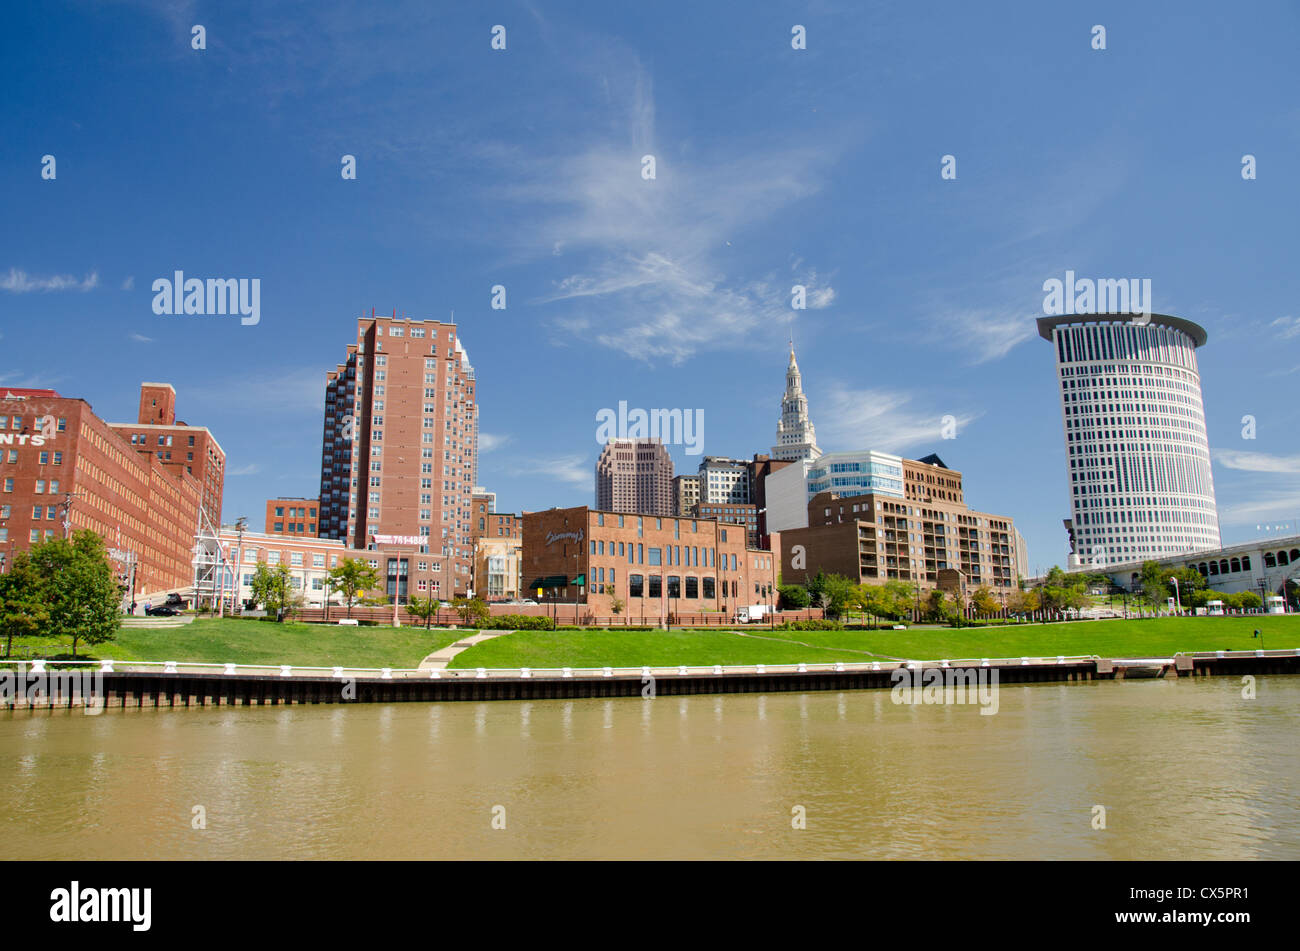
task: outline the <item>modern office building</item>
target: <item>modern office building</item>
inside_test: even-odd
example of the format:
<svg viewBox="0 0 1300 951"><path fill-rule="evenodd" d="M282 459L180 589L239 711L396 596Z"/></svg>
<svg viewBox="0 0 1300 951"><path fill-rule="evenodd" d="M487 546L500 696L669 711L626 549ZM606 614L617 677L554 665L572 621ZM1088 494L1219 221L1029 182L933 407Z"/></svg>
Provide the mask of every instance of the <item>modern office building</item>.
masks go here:
<svg viewBox="0 0 1300 951"><path fill-rule="evenodd" d="M265 533L277 535L288 535L296 537L317 535L319 499L315 498L287 497L267 500L265 508Z"/></svg>
<svg viewBox="0 0 1300 951"><path fill-rule="evenodd" d="M161 462L183 464L186 471L197 479L202 487L202 510L205 525L215 532L221 523L226 459L224 451L207 427L189 425L176 419L176 391L169 383L143 382L141 386L137 423L109 423L139 453L153 453Z"/></svg>
<svg viewBox="0 0 1300 951"><path fill-rule="evenodd" d="M731 619L740 605L774 604L777 554L747 548L744 528L709 520L611 512L579 507L524 513L524 589L542 601L579 605L579 614L604 619L613 617L613 599L622 601L622 616L632 623L657 622L672 615L720 613Z"/></svg>
<svg viewBox="0 0 1300 951"><path fill-rule="evenodd" d="M683 475L675 476L673 480L674 508L674 515L680 517L689 517L700 500L700 476L696 475Z"/></svg>
<svg viewBox="0 0 1300 951"><path fill-rule="evenodd" d="M835 490L821 490L807 505L807 527L784 531L781 535L784 581L802 583L821 571L845 575L862 583L882 583L888 580L903 580L920 590L960 588L968 593L985 584L997 595L1015 590L1018 576L1025 574L1017 559L1017 533L1010 517L970 510L964 502L960 472L948 469L936 455L924 460L903 460L905 492L902 497L877 491L848 494Z"/></svg>
<svg viewBox="0 0 1300 951"><path fill-rule="evenodd" d="M779 532L808 526L808 504L818 493L831 491L844 495L872 492L882 496L904 497L904 460L899 456L868 450L822 454L814 460L796 460L793 464L767 475L765 480L766 514L766 531Z"/></svg>
<svg viewBox="0 0 1300 951"><path fill-rule="evenodd" d="M704 456L698 467L698 477L700 486L699 503L714 505L751 503L750 482L748 463L743 460L714 456Z"/></svg>
<svg viewBox="0 0 1300 951"><path fill-rule="evenodd" d="M7 563L14 551L82 529L94 530L104 540L121 579L141 602L193 584L193 550L206 488L185 458L186 441L170 450L157 448L152 438L146 447L137 440L139 426L119 426L100 419L84 399L61 397L54 389L0 389L0 554Z"/></svg>
<svg viewBox="0 0 1300 951"><path fill-rule="evenodd" d="M358 319L356 343L348 345L346 360L327 374L320 502L319 535L340 540L353 549L373 549L387 554L378 560L387 574L389 594L403 600L425 590L447 601L470 590L473 575L472 512L471 492L477 477L478 413L475 373L454 324L375 315Z"/></svg>
<svg viewBox="0 0 1300 951"><path fill-rule="evenodd" d="M776 444L772 448L772 459L790 461L817 459L822 453L816 442L815 428L809 418L808 403L802 390L801 375L796 361L793 343L791 343L786 378L786 386L781 405L781 413L776 432Z"/></svg>
<svg viewBox="0 0 1300 951"><path fill-rule="evenodd" d="M638 439L634 440L611 440L604 445L595 467L596 508L606 511L650 514L669 518L674 514L673 465L670 455L659 439Z"/></svg>
<svg viewBox="0 0 1300 951"><path fill-rule="evenodd" d="M1219 548L1221 543L1196 350L1208 340L1206 330L1188 319L1153 314L1148 323L1139 324L1131 314L1045 316L1037 319L1039 334L1055 346L1069 478L1071 517L1065 525L1071 540L1070 566L1092 568Z"/></svg>

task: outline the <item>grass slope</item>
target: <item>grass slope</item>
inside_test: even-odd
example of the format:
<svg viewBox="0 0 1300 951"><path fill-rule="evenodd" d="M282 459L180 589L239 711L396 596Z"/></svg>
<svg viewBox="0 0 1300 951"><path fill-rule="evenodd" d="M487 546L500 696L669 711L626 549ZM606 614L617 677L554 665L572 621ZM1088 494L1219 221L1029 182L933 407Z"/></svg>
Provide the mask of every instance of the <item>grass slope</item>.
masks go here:
<svg viewBox="0 0 1300 951"><path fill-rule="evenodd" d="M734 631L698 632L620 631L519 632L485 642L458 655L449 665L454 668L650 666L813 662L817 663L869 659L870 655L924 659L1075 655L1090 654L1106 657L1168 656L1178 651L1255 650L1262 642L1251 635L1256 628L1262 630L1264 647L1291 649L1300 646L1300 615L1233 618L1171 618L1103 621L985 628L864 631L769 631L753 629L744 634Z"/></svg>
<svg viewBox="0 0 1300 951"><path fill-rule="evenodd" d="M310 666L329 666L414 668L429 654L474 632L437 629L325 625L288 622L281 624L252 620L203 618L183 627L160 629L121 629L115 642L90 647L79 646L78 655L123 660L174 661ZM38 640L15 640L15 647L38 645ZM67 644L51 642L51 651L69 651Z"/></svg>

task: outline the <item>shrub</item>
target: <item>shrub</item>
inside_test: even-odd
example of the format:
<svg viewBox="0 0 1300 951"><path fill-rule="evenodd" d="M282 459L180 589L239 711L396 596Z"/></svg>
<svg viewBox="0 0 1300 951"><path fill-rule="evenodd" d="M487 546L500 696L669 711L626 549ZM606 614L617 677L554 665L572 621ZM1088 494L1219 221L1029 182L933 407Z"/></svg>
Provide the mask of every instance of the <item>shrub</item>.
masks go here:
<svg viewBox="0 0 1300 951"><path fill-rule="evenodd" d="M844 626L840 621L820 619L811 619L809 620L787 621L778 626L776 630L793 631L845 630Z"/></svg>
<svg viewBox="0 0 1300 951"><path fill-rule="evenodd" d="M480 629L489 630L551 630L556 629L552 617L544 616L502 615L484 620L479 623Z"/></svg>

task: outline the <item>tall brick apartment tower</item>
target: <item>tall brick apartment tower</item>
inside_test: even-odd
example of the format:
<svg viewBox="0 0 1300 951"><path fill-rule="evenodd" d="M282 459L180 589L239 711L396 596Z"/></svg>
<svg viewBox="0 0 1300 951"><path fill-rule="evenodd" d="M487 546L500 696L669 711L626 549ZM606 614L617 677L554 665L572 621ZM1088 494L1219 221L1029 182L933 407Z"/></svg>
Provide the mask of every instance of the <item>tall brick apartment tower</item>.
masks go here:
<svg viewBox="0 0 1300 951"><path fill-rule="evenodd" d="M389 597L431 594L446 600L468 591L473 583L472 492L477 476L478 420L475 374L453 324L375 315L358 319L356 343L348 346L346 360L327 373L318 531L321 537L340 539L353 548L376 550L381 577L387 572Z"/></svg>
<svg viewBox="0 0 1300 951"><path fill-rule="evenodd" d="M595 470L596 508L606 511L644 514L669 517L674 515L675 499L673 488L674 469L672 460L667 450L658 439L638 439L634 440L612 440L606 443L597 461Z"/></svg>

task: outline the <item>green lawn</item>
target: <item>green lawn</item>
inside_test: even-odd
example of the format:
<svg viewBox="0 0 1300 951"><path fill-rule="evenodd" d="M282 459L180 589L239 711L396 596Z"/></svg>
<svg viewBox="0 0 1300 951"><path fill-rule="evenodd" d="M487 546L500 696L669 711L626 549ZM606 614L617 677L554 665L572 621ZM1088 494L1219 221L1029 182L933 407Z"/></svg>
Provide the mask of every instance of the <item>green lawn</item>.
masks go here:
<svg viewBox="0 0 1300 951"><path fill-rule="evenodd" d="M90 647L79 645L78 655L121 660L174 661L312 666L329 666L415 668L426 655L474 632L437 629L329 625L288 622L281 624L253 620L201 618L184 627L159 629L120 629L116 642ZM68 652L68 644L15 639L15 648L49 644L50 653Z"/></svg>
<svg viewBox="0 0 1300 951"><path fill-rule="evenodd" d="M736 631L685 632L605 631L520 632L487 641L458 655L451 663L452 668L583 667L615 667L691 665L858 661L876 656L924 659L1097 654L1104 657L1168 656L1178 651L1251 650L1260 648L1260 640L1251 636L1256 627L1263 632L1264 647L1292 649L1300 645L1300 615L1233 618L1173 618L1080 622L986 628L861 631L767 631L756 627L743 634Z"/></svg>

